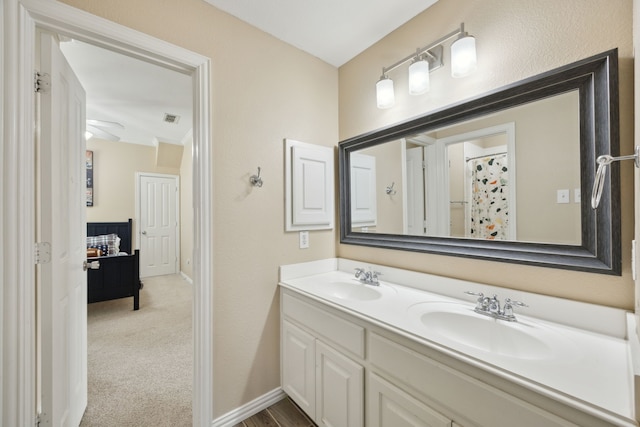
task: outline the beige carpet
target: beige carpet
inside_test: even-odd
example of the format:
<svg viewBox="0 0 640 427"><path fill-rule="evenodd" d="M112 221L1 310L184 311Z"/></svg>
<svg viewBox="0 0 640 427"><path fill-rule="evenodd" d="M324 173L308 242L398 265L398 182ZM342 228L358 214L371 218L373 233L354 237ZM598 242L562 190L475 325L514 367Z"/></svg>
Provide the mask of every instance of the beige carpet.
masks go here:
<svg viewBox="0 0 640 427"><path fill-rule="evenodd" d="M134 312L132 298L88 304L88 406L80 427L168 426L175 427L192 425L192 286L177 275L143 279L144 287L140 293L140 310Z"/></svg>

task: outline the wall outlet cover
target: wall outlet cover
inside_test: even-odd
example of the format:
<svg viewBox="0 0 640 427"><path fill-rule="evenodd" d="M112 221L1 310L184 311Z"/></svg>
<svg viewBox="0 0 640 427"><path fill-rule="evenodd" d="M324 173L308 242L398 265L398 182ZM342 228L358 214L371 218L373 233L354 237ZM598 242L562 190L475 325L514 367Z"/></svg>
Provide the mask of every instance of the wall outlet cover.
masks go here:
<svg viewBox="0 0 640 427"><path fill-rule="evenodd" d="M557 190L557 203L560 204L568 203L570 202L569 191L568 189L559 189L561 190Z"/></svg>

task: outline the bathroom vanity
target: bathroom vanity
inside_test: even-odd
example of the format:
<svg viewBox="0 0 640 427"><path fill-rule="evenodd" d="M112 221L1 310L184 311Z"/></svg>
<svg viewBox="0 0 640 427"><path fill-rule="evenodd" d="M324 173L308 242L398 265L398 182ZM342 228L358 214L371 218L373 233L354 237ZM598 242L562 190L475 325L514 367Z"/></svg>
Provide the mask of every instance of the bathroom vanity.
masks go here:
<svg viewBox="0 0 640 427"><path fill-rule="evenodd" d="M342 259L330 259L280 267L281 306L281 378L283 390L319 425L348 427L457 426L517 427L564 426L635 426L632 358L635 354L635 343L628 341L626 330L635 327L633 315L621 310ZM476 297L467 295L465 291L522 301L530 307L513 307L517 321L509 322L475 313ZM364 284L353 275L357 267L380 272L379 285Z"/></svg>

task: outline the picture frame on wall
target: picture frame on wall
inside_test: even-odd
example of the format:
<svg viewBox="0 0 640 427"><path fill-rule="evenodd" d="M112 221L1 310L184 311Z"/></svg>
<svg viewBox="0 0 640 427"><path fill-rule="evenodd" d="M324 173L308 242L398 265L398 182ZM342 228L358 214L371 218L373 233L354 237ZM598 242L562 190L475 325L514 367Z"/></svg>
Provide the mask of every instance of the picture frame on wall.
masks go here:
<svg viewBox="0 0 640 427"><path fill-rule="evenodd" d="M93 183L94 185L93 176L93 151L87 150L86 153L86 157L85 161L86 165L86 206L90 207L93 206L94 200Z"/></svg>

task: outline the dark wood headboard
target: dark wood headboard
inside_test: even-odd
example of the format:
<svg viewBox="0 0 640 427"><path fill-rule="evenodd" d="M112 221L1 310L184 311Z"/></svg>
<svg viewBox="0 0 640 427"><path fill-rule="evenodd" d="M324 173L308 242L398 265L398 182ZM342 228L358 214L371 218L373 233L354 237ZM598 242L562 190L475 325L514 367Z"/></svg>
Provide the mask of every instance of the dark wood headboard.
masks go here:
<svg viewBox="0 0 640 427"><path fill-rule="evenodd" d="M129 219L128 222L95 222L87 223L87 236L95 236L109 234L117 234L120 239L120 251L132 254L132 219Z"/></svg>

